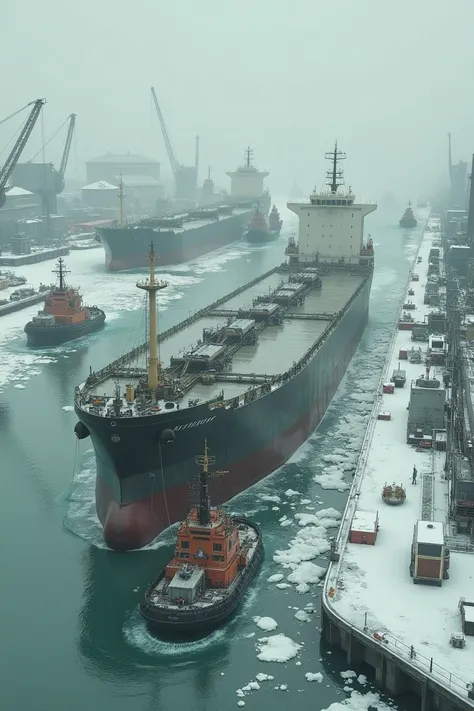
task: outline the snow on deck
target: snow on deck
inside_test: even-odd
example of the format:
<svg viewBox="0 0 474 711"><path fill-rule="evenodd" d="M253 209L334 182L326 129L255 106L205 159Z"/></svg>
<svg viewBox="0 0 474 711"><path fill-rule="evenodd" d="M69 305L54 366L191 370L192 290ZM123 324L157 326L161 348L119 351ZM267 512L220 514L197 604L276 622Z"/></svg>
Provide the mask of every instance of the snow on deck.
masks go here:
<svg viewBox="0 0 474 711"><path fill-rule="evenodd" d="M412 646L415 654L412 663L429 673L432 659L432 676L465 698L468 685L474 683L474 637L466 636L466 646L459 650L450 645L451 634L463 632L459 603L461 596L471 600L474 587L474 555L451 551L450 578L439 587L413 583L409 569L414 528L418 520L427 518L444 525L448 536L448 482L444 477L445 453L430 449L419 451L405 443L411 381L423 375L427 342L411 342L411 331L395 331L380 388L361 453L338 542L341 555L339 563L332 565L326 579L325 592L328 601L336 614L356 628L372 636L375 632L384 633L387 646L393 652L409 660ZM416 294L408 298L417 306L412 316L419 323L430 310L423 302L428 266L428 257L431 245L438 246L439 233L425 231L417 256L423 257L420 263L415 262L413 271L420 275L420 281L407 284ZM354 509L379 512L379 533L374 546L348 543L348 535ZM405 386L394 390L393 394L382 394L382 383L390 380L393 370L398 368L400 348L410 350L412 346L423 350L422 364L413 364L406 360L401 361L408 377ZM403 485L408 496L401 506L386 506L381 497L384 484ZM432 367L431 375L442 382L443 368ZM377 415L383 410L391 413L391 420L378 420ZM415 464L418 474L416 484L412 484L412 471ZM441 525L429 530L438 537ZM427 504L430 515L426 517L427 493L433 499ZM440 228L433 220L429 220L430 228ZM333 598L327 595L332 587L335 591ZM424 496L422 517L422 491Z"/></svg>

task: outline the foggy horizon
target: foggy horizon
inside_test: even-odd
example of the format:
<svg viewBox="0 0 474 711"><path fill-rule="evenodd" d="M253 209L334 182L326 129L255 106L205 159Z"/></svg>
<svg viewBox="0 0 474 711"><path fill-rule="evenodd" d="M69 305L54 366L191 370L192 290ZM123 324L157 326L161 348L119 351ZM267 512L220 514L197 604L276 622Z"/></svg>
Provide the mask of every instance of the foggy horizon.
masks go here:
<svg viewBox="0 0 474 711"><path fill-rule="evenodd" d="M386 190L405 201L430 196L436 186L447 183L448 132L452 133L453 161L470 161L474 148L474 100L464 86L474 61L467 51L474 6L466 0L439 3L434 14L432 2L421 0L414 6L403 0L393 7L370 0L355 5L348 0L332 4L283 1L258 7L246 0L235 7L209 0L199 6L189 0L160 7L148 0L141 0L125 13L109 0L97 4L84 0L79 8L48 0L46 20L44 6L27 0L20 7L12 4L3 7L2 44L12 70L5 75L1 119L38 97L48 99L20 162L28 161L55 132L71 112L78 114L66 179L85 181L85 162L108 152L140 154L160 161L163 183L171 179L170 165L149 89L154 86L178 162L187 166L194 162L194 135L200 135L200 185L210 164L216 186L230 189L226 172L243 163L247 144L254 149L254 165L271 173L266 182L273 194L287 195L296 181L305 194L315 186L322 187L327 166L324 156L337 139L339 148L347 154L344 176L359 200L379 199ZM26 117L27 111L0 126L0 164L6 157L5 145ZM66 133L65 126L45 149L45 160L58 166Z"/></svg>

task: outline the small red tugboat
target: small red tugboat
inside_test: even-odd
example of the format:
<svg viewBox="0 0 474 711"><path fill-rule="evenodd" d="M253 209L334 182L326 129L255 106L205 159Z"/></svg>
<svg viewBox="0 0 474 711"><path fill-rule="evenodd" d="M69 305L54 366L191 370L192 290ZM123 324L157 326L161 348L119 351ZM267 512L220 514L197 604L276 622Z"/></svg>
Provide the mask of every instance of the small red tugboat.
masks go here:
<svg viewBox="0 0 474 711"><path fill-rule="evenodd" d="M98 329L104 325L105 319L105 313L96 306L88 307L82 305L82 297L76 288L67 286L65 280L65 274L68 273L64 267L64 262L61 257L58 262L58 268L53 272L58 275L59 285L52 288L45 298L44 309L37 314L24 328L27 336L28 345L36 347L55 346L78 338Z"/></svg>
<svg viewBox="0 0 474 711"><path fill-rule="evenodd" d="M209 466L216 461L209 453L206 439L203 455L196 456L196 463L202 467L199 477L199 504L191 508L185 520L180 524L174 557L147 590L140 606L140 611L151 631L171 635L191 635L208 633L228 619L239 605L263 558L264 552L261 532L258 526L242 516L230 516L220 509L211 507L208 494ZM215 471L215 475L228 472Z"/></svg>

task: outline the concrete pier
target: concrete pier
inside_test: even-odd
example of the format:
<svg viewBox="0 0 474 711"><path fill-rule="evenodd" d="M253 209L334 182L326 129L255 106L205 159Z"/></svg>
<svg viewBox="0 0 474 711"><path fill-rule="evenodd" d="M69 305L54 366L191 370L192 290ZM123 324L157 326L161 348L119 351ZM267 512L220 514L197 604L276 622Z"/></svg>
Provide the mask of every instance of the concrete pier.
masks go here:
<svg viewBox="0 0 474 711"><path fill-rule="evenodd" d="M474 694L467 689L465 691L447 687L397 654L393 647L381 640L375 639L373 635L354 628L344 620L339 617L331 607L331 603L323 594L322 601L322 630L324 638L330 646L336 647L346 652L348 665L354 669L364 663L374 669L374 682L379 688L395 697L406 692L411 692L420 699L420 711L474 711Z"/></svg>

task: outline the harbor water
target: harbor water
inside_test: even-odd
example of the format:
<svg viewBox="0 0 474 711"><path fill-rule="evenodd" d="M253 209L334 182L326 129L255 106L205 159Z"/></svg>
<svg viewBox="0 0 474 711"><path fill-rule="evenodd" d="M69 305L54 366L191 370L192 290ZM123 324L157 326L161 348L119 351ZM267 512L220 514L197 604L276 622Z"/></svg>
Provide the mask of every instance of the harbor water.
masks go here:
<svg viewBox="0 0 474 711"><path fill-rule="evenodd" d="M332 507L343 511L353 468L399 304L421 234L423 221L412 231L397 227L402 208L382 206L366 220L366 232L375 240L376 260L369 324L352 364L318 432L276 473L232 501L231 510L245 512L262 526L266 560L236 616L229 624L204 639L187 644L155 641L148 633L136 609L144 589L173 553L173 530L143 551L119 554L105 550L94 511L94 458L89 439L79 443L72 432L76 419L72 408L74 387L89 374L144 341L145 319L142 294L134 287L139 272L105 274L102 249L72 252L66 259L71 284L80 286L86 302L103 308L108 318L105 330L59 348L29 351L22 328L38 307L0 318L0 468L3 487L0 499L0 531L3 569L0 615L0 709L7 711L143 711L191 708L200 711L228 711L243 701L246 709L283 710L296 703L301 711L322 709L349 698L353 689L364 695L375 693L369 675L350 677L344 656L320 643L320 585L313 583L307 593L298 593L294 585L280 590L267 580L271 575L292 573L273 560L274 551L285 550L300 528L294 514ZM170 286L161 296L160 329L164 329L283 261L287 238L297 227L283 203L279 205L284 224L281 237L262 247L241 242L187 264L158 270ZM269 635L257 626L253 617L272 617L279 625L273 634L282 633L300 647L297 655L285 663L258 660L258 639ZM17 269L34 286L50 280L53 261ZM257 672L274 676L238 696L236 692L256 678ZM312 602L316 611L301 622L294 615ZM412 709L412 699L396 700L399 709ZM322 673L322 681L308 682L304 674ZM326 554L313 562L327 566Z"/></svg>

